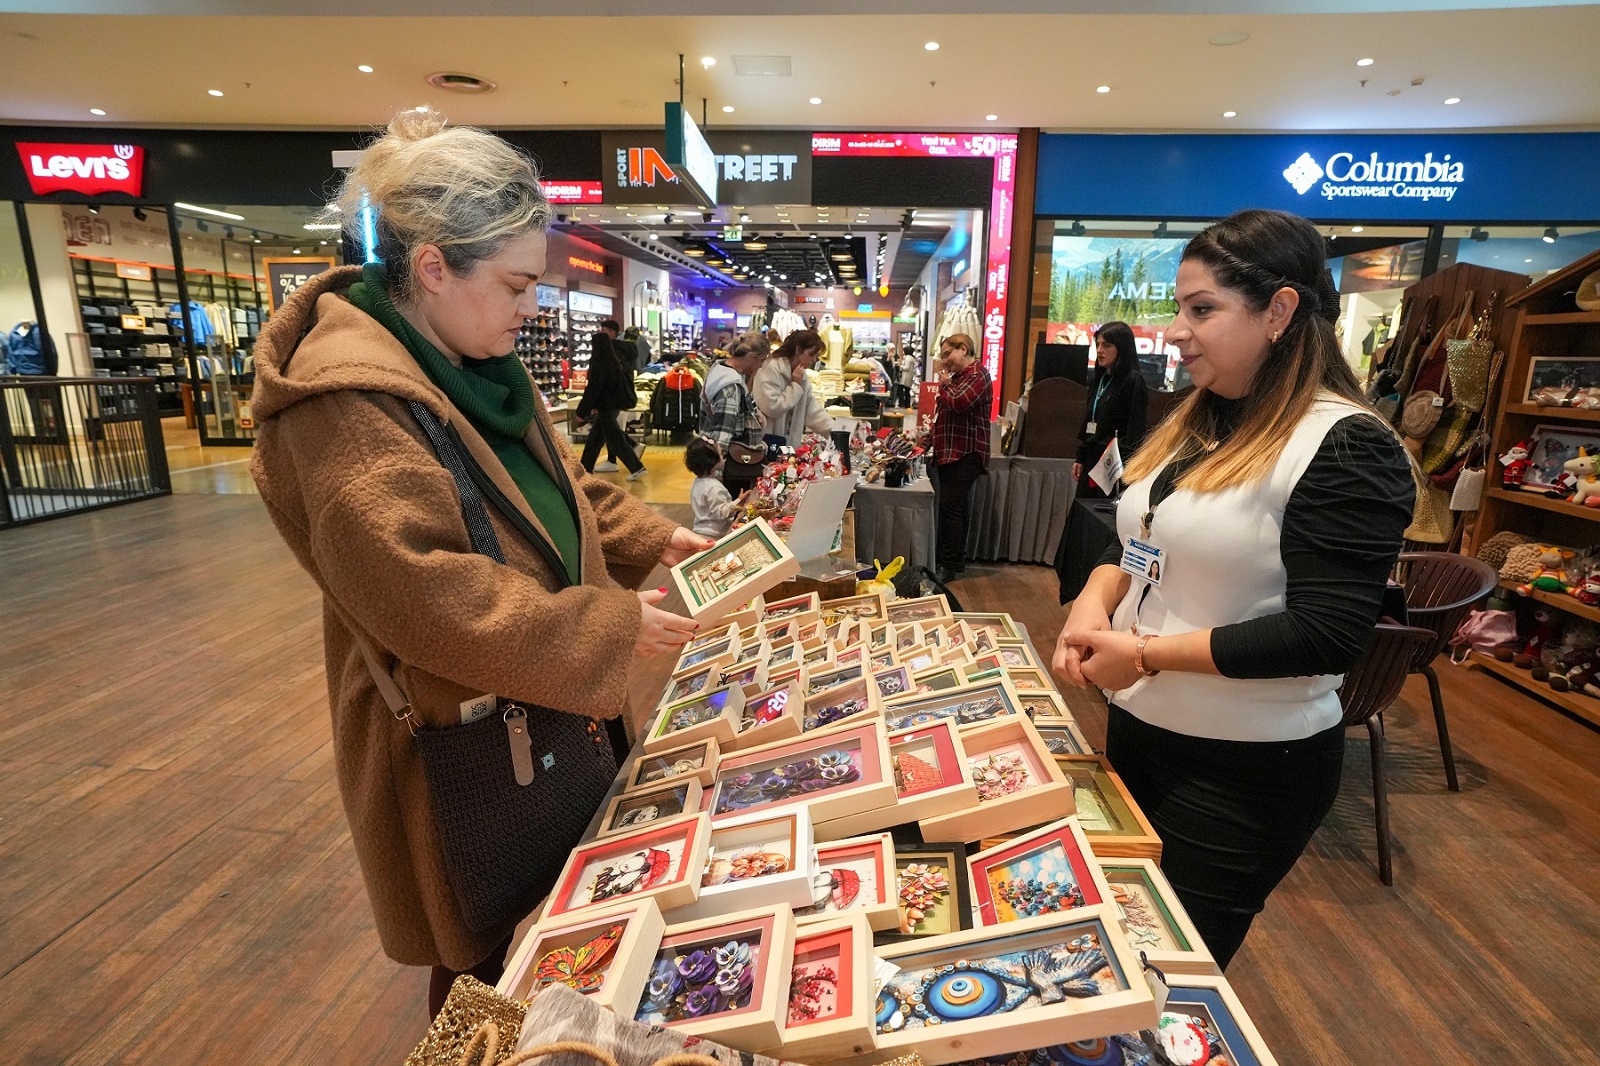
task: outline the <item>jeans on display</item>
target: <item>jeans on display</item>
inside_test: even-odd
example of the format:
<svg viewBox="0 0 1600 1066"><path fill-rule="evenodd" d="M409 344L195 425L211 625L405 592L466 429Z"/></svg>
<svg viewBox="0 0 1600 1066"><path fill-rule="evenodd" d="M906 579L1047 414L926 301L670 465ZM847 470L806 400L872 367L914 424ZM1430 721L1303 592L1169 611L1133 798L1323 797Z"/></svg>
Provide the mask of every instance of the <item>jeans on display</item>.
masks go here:
<svg viewBox="0 0 1600 1066"><path fill-rule="evenodd" d="M983 458L975 452L964 455L955 461L936 465L937 517L936 561L939 568L954 571L963 567L968 534L973 485L983 472Z"/></svg>
<svg viewBox="0 0 1600 1066"><path fill-rule="evenodd" d="M1189 736L1150 725L1115 704L1109 708L1106 756L1161 838L1163 847L1160 865L1218 964L1224 968L1242 945L1255 916L1264 909L1266 899L1299 858L1334 802L1339 786L1344 749L1344 728L1339 725L1302 740L1286 742L1229 741Z"/></svg>
<svg viewBox="0 0 1600 1066"><path fill-rule="evenodd" d="M615 409L597 411L590 424L588 438L581 457L583 468L592 472L602 447L608 447L612 456L631 472L641 469L642 465L633 445L621 427L619 420L620 411Z"/></svg>

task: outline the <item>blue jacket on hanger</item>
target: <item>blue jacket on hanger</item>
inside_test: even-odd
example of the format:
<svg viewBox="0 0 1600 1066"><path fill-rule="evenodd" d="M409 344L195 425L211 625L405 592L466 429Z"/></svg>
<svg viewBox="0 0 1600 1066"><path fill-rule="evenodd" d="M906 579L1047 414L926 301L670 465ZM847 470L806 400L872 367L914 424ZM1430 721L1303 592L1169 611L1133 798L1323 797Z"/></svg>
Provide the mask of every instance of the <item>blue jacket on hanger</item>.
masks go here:
<svg viewBox="0 0 1600 1066"><path fill-rule="evenodd" d="M189 304L189 312L188 319L192 324L194 332L194 344L204 346L214 332L210 320L201 304L191 300ZM170 321L178 330L181 337L185 327L185 318L181 304L174 303L169 309Z"/></svg>
<svg viewBox="0 0 1600 1066"><path fill-rule="evenodd" d="M9 374L55 376L58 368L57 352L52 338L38 327L36 322L24 321L17 324L6 339L6 347L8 351Z"/></svg>

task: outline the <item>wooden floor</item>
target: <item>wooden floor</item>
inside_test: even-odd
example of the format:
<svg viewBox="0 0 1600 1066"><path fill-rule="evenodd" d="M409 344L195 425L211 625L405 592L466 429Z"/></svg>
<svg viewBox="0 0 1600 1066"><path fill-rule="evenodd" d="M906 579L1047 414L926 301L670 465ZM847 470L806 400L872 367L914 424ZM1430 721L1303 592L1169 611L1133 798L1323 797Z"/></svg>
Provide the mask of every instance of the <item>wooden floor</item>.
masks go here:
<svg viewBox="0 0 1600 1066"><path fill-rule="evenodd" d="M183 495L0 533L0 1062L11 1064L399 1064L424 1030L425 973L393 964L379 952L331 772L317 598L251 497ZM1484 676L1443 667L1464 787L1446 793L1424 687L1413 681L1389 716L1397 886L1387 890L1376 881L1365 738L1352 732L1344 791L1312 849L1275 896L1229 975L1283 1064L1600 1063L1600 913L1600 735ZM982 569L954 586L969 608L1012 610L1044 646L1061 623L1047 568ZM1092 740L1103 736L1104 712L1096 700L1073 692L1070 699ZM634 691L647 699L659 690L665 662L639 668Z"/></svg>

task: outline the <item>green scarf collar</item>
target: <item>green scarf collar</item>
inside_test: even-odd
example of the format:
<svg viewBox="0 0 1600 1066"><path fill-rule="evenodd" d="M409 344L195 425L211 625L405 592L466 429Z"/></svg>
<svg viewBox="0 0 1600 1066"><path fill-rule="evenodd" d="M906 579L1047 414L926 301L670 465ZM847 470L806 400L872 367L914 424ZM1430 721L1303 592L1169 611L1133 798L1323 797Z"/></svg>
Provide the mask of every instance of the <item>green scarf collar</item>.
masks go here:
<svg viewBox="0 0 1600 1066"><path fill-rule="evenodd" d="M430 379L471 422L505 437L521 439L531 426L535 413L535 399L531 382L515 354L484 360L464 359L462 368L453 364L399 312L388 291L385 269L379 264L365 264L362 280L352 285L347 294L352 304L381 323L404 345Z"/></svg>

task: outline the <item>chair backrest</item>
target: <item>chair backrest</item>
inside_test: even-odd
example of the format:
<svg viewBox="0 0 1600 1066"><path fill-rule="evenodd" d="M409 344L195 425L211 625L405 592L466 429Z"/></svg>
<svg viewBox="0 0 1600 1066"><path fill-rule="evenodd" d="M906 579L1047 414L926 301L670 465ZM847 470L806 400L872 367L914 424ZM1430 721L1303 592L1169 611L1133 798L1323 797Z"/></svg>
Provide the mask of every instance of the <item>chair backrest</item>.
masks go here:
<svg viewBox="0 0 1600 1066"><path fill-rule="evenodd" d="M1487 596L1498 584L1498 573L1484 561L1460 554L1445 552L1413 552L1400 554L1397 569L1398 579L1404 587L1409 623L1433 631L1436 640L1420 649L1415 665L1419 667L1431 661L1452 637L1468 611Z"/></svg>
<svg viewBox="0 0 1600 1066"><path fill-rule="evenodd" d="M1027 413L1023 421L1020 454L1036 457L1072 458L1076 452L1079 431L1087 404L1087 393L1083 385L1069 379L1057 377L1036 382L1029 393Z"/></svg>
<svg viewBox="0 0 1600 1066"><path fill-rule="evenodd" d="M1380 623L1375 626L1364 650L1346 674L1339 693L1344 709L1344 724L1348 726L1361 724L1387 708L1398 697L1418 651L1431 643L1434 637L1431 629Z"/></svg>

